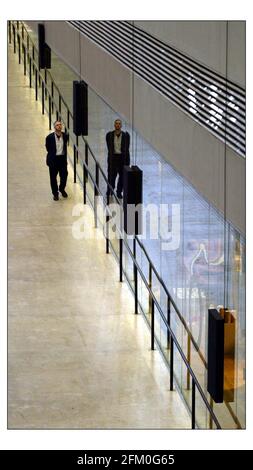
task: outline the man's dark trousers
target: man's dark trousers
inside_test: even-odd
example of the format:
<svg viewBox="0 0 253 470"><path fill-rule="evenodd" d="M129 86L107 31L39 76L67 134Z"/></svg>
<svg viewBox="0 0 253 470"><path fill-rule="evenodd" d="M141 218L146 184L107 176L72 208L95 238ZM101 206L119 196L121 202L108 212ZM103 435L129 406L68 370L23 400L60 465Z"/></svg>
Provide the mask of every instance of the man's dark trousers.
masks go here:
<svg viewBox="0 0 253 470"><path fill-rule="evenodd" d="M114 190L115 185L115 181L118 174L119 175L117 185L117 197L121 197L122 192L123 188L123 174L124 160L121 154L117 155L118 154L113 154L115 155L110 156L108 162L108 175L109 183ZM108 195L112 194L112 192L109 187L108 191Z"/></svg>
<svg viewBox="0 0 253 470"><path fill-rule="evenodd" d="M67 163L66 158L63 158L63 156L56 156L54 164L49 166L50 181L52 192L54 196L58 195L58 189L57 176L59 172L60 180L59 190L61 193L64 189L65 190L67 179L68 174L67 167Z"/></svg>

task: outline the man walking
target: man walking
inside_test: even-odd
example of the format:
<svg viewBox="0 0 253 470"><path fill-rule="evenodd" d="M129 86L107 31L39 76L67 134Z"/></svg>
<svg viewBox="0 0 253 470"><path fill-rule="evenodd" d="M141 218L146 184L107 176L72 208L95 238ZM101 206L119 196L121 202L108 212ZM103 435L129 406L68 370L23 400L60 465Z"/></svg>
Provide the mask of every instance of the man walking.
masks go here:
<svg viewBox="0 0 253 470"><path fill-rule="evenodd" d="M123 179L123 169L124 165L129 165L130 163L129 144L130 146L130 136L128 132L121 131L122 123L120 119L116 119L114 122L114 131L108 132L106 135L106 139L108 151L108 177L109 183L114 191L116 176L118 175L117 190L117 197L122 199ZM108 186L107 195L112 195L112 190Z"/></svg>
<svg viewBox="0 0 253 470"><path fill-rule="evenodd" d="M57 176L59 172L60 180L59 190L64 198L67 198L68 196L65 190L67 179L68 172L67 169L67 142L68 138L66 133L62 132L62 125L61 121L55 121L54 126L54 132L49 134L46 138L46 143L47 155L46 162L49 168L50 180L51 187L53 195L53 199L56 201L59 200L58 186L57 181Z"/></svg>

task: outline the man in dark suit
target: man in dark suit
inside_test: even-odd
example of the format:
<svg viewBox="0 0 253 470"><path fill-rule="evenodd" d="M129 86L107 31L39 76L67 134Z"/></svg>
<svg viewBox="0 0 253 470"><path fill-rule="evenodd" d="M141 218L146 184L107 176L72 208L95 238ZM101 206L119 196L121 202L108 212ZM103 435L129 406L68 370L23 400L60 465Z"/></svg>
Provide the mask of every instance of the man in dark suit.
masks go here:
<svg viewBox="0 0 253 470"><path fill-rule="evenodd" d="M59 121L55 121L54 126L54 132L49 134L46 138L46 143L47 155L46 162L49 168L50 180L51 187L53 195L53 199L56 201L59 200L58 186L57 181L57 176L59 172L60 180L59 190L64 198L67 198L68 196L65 190L67 179L68 172L67 169L67 145L68 137L66 133L62 132L62 123Z"/></svg>
<svg viewBox="0 0 253 470"><path fill-rule="evenodd" d="M130 164L130 155L129 150L130 140L130 136L128 132L121 131L122 123L120 119L115 119L114 126L115 130L107 133L106 135L106 139L108 151L108 179L111 186L114 190L117 175L118 175L117 192L117 197L122 199L123 179L123 167ZM107 195L111 195L112 193L111 189L108 186Z"/></svg>

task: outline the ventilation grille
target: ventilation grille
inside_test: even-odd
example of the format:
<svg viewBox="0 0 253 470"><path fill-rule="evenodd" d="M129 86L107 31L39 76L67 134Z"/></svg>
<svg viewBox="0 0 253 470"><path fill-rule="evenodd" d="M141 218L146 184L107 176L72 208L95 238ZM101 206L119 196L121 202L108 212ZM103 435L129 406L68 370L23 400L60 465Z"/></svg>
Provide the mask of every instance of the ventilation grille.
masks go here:
<svg viewBox="0 0 253 470"><path fill-rule="evenodd" d="M100 46L122 63L151 85L163 95L220 139L225 142L241 155L245 157L245 120L246 102L244 89L228 80L180 52L126 21L69 21L69 23L94 42Z"/></svg>

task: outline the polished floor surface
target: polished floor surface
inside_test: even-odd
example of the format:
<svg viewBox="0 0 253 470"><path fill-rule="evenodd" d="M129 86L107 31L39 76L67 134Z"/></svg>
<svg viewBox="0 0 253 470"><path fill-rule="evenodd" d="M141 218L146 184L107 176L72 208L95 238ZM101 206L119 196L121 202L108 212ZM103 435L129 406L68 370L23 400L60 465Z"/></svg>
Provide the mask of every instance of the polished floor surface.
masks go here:
<svg viewBox="0 0 253 470"><path fill-rule="evenodd" d="M31 90L15 55L11 52L9 56L8 120L8 258L9 262L8 287L8 429L186 429L190 427L190 418L178 393L169 391L169 374L158 351L150 351L150 334L141 315L134 315L134 302L126 284L118 281L118 267L112 255L105 255L105 241L97 237L92 214L88 206L82 207L82 191L78 184L74 184L70 164L67 191L70 198L53 201L50 191L48 169L45 164L44 138L48 133L48 118L41 115L41 104L34 99L34 90ZM94 234L93 238L77 241L72 234L72 225L78 218L71 213L77 203L84 209L85 228Z"/></svg>

